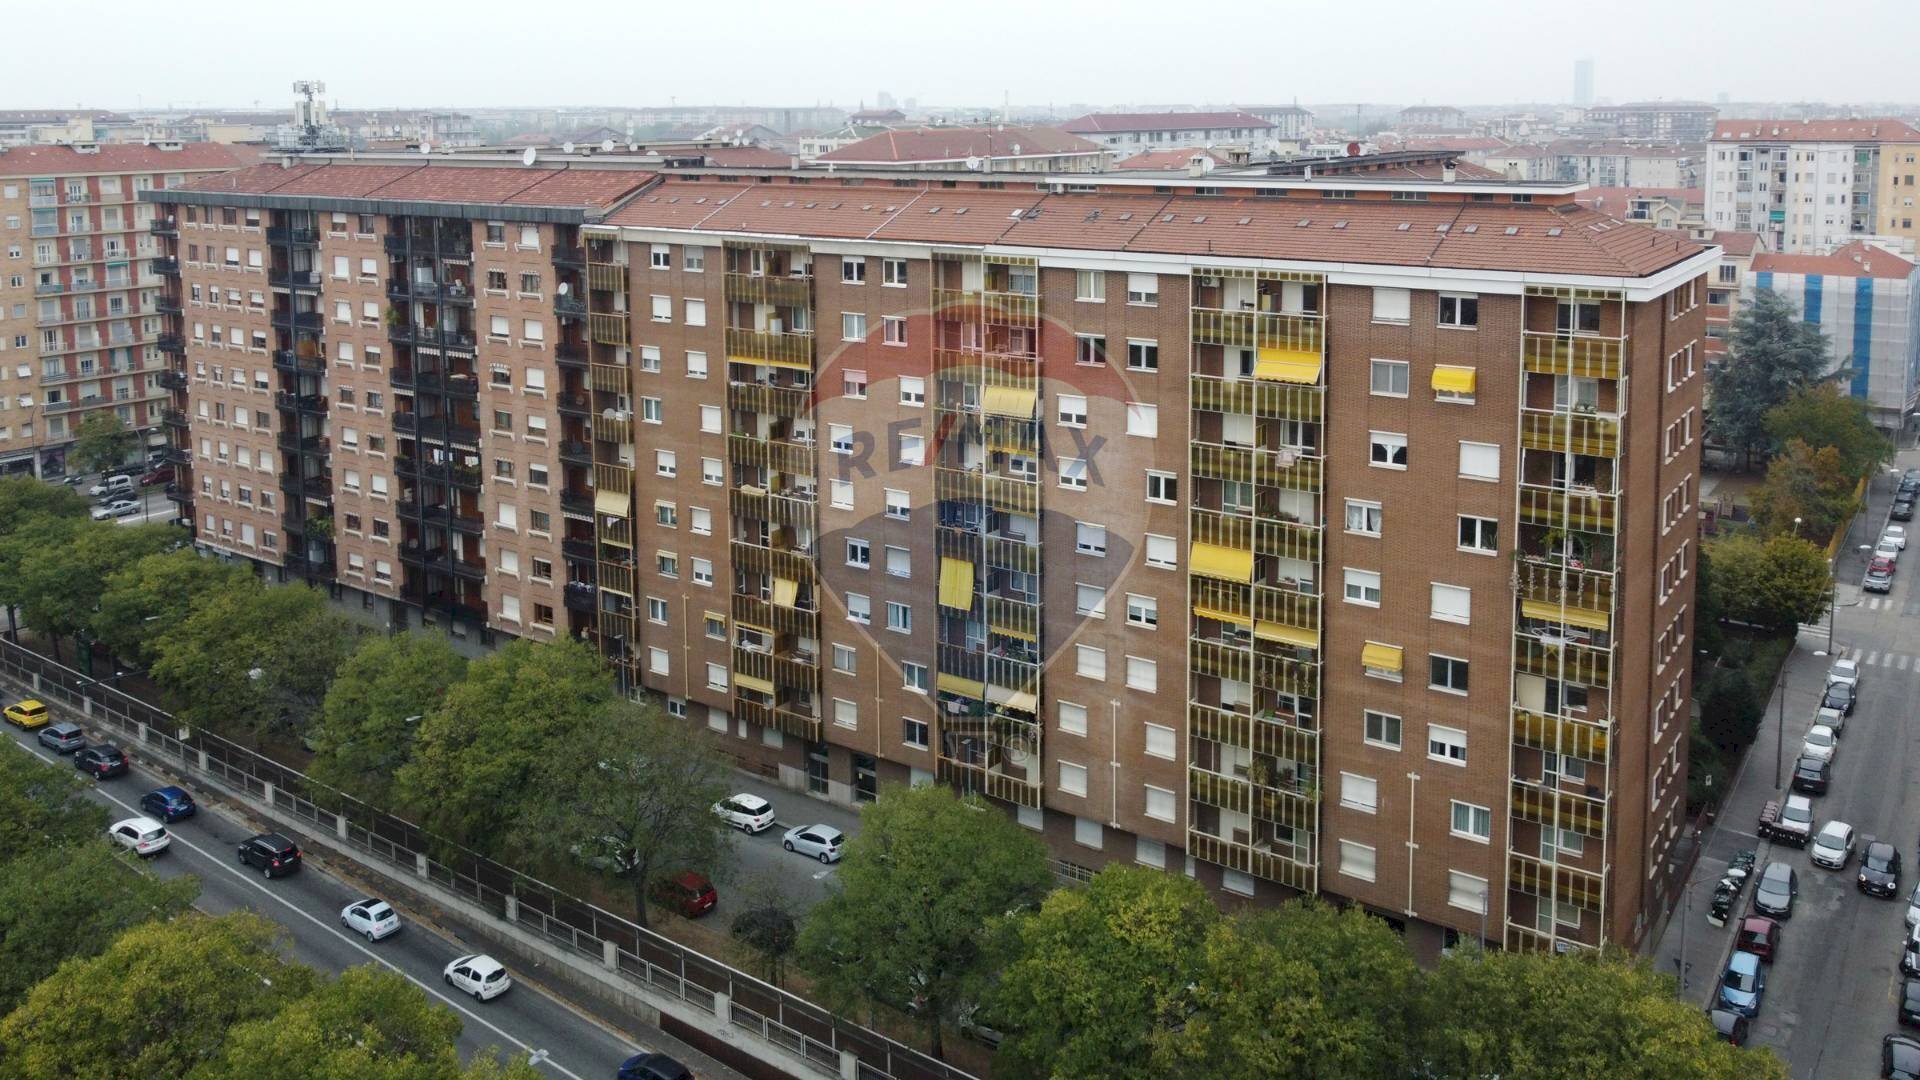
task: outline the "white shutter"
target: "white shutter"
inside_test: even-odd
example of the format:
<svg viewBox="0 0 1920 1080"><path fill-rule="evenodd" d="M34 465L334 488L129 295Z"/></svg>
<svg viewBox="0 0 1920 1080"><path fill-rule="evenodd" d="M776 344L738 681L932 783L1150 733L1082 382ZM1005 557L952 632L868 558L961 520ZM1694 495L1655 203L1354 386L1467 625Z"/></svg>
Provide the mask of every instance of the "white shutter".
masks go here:
<svg viewBox="0 0 1920 1080"><path fill-rule="evenodd" d="M1471 589L1464 587L1434 583L1431 587L1431 617L1438 620L1466 623L1470 622Z"/></svg>
<svg viewBox="0 0 1920 1080"><path fill-rule="evenodd" d="M1460 460L1459 471L1461 476L1489 480L1498 480L1500 473L1500 447L1496 444L1462 441L1460 445Z"/></svg>
<svg viewBox="0 0 1920 1080"><path fill-rule="evenodd" d="M1370 846L1342 839L1339 843L1340 854L1339 873L1360 880L1370 882L1375 881L1376 869L1375 849Z"/></svg>
<svg viewBox="0 0 1920 1080"><path fill-rule="evenodd" d="M1410 291L1405 289L1387 288L1376 287L1373 291L1373 321L1406 322L1410 320Z"/></svg>

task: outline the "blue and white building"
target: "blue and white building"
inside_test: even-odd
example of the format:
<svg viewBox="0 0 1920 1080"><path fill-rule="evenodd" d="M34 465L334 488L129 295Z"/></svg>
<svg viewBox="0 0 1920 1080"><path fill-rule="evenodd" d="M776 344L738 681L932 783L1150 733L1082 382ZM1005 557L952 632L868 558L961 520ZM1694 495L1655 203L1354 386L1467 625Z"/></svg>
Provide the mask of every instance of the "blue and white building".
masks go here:
<svg viewBox="0 0 1920 1080"><path fill-rule="evenodd" d="M1920 289L1916 288L1917 267L1908 258L1859 240L1826 255L1759 253L1742 289L1744 303L1760 290L1775 290L1797 309L1805 321L1819 325L1828 339L1834 368L1851 371L1844 383L1854 397L1868 401L1877 425L1897 432L1914 411L1920 394Z"/></svg>

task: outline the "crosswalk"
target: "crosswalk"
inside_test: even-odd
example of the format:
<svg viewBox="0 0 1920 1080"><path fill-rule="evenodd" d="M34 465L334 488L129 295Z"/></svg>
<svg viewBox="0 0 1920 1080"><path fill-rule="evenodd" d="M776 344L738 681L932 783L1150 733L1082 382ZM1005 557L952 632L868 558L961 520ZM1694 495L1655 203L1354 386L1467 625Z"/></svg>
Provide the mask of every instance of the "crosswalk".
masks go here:
<svg viewBox="0 0 1920 1080"><path fill-rule="evenodd" d="M1863 597L1859 604L1861 608L1867 611L1892 610L1895 602L1890 597L1882 596Z"/></svg>
<svg viewBox="0 0 1920 1080"><path fill-rule="evenodd" d="M1920 673L1920 659L1911 654L1890 652L1846 650L1862 667L1880 667L1900 671L1913 670Z"/></svg>

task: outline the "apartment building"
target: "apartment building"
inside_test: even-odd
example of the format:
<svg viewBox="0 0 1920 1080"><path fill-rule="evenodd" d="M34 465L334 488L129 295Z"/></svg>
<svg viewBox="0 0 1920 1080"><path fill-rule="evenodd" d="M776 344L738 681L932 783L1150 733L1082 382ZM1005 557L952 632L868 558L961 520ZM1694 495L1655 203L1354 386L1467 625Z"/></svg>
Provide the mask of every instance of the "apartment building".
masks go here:
<svg viewBox="0 0 1920 1080"><path fill-rule="evenodd" d="M1711 136L1719 110L1713 105L1694 102L1642 102L1608 106L1592 106L1585 110L1586 122L1612 126L1620 136L1632 139L1671 142L1703 143Z"/></svg>
<svg viewBox="0 0 1920 1080"><path fill-rule="evenodd" d="M1881 235L1917 239L1912 204L1916 157L1920 157L1920 130L1895 119L1809 120L1719 120L1709 145L1707 214L1714 229L1761 233L1774 253L1827 254L1856 240Z"/></svg>
<svg viewBox="0 0 1920 1080"><path fill-rule="evenodd" d="M1751 259L1751 272L1741 286L1742 299L1751 299L1756 291L1772 290L1787 300L1805 321L1819 326L1828 341L1830 367L1850 371L1845 386L1852 396L1868 402L1875 424L1897 435L1920 400L1920 287L1920 271L1910 259L1858 240L1826 255L1760 253Z"/></svg>
<svg viewBox="0 0 1920 1080"><path fill-rule="evenodd" d="M1189 147L1232 146L1245 148L1263 158L1270 152L1297 151L1303 136L1299 131L1289 134L1275 122L1247 112L1222 112L1091 113L1061 123L1060 128L1106 147L1122 158L1150 151Z"/></svg>
<svg viewBox="0 0 1920 1080"><path fill-rule="evenodd" d="M1056 128L998 125L991 127L929 127L888 129L817 155L816 162L838 168L931 171L1018 172L1042 176L1060 173L1102 172L1113 162L1113 153L1088 140Z"/></svg>
<svg viewBox="0 0 1920 1080"><path fill-rule="evenodd" d="M154 256L169 226L139 200L144 192L174 188L250 161L232 148L207 144L162 143L148 146L85 143L59 146L19 146L0 152L0 349L0 471L60 476L76 431L89 414L111 409L145 440L161 444L165 391L155 382L163 364L161 281Z"/></svg>
<svg viewBox="0 0 1920 1080"><path fill-rule="evenodd" d="M1523 949L1639 942L1671 904L1684 784L1703 290L1712 251L1577 206L1574 186L1468 178L1396 157L1345 171L1217 170L1206 177L1065 175L1026 182L959 172L669 169L578 218L586 306L551 467L566 473L564 529L515 554L561 560L567 631L596 639L629 685L656 693L750 768L818 797L858 803L890 783L940 782L985 795L1047 840L1062 873L1081 877L1116 859L1190 873L1222 894L1264 903L1311 891L1365 903L1429 952L1465 936ZM507 534L482 510L476 587L494 590ZM309 467L347 468L337 408ZM489 432L462 463L489 475L509 445ZM241 198L207 184L206 206Z"/></svg>

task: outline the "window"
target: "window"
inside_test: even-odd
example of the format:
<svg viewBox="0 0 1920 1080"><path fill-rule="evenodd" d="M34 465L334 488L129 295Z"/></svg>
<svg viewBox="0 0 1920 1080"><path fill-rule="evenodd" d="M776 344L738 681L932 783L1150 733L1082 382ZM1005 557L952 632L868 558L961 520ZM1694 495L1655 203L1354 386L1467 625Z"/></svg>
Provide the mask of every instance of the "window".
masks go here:
<svg viewBox="0 0 1920 1080"><path fill-rule="evenodd" d="M1339 841L1339 873L1362 881L1371 882L1375 880L1375 847L1343 839Z"/></svg>
<svg viewBox="0 0 1920 1080"><path fill-rule="evenodd" d="M1148 502L1166 505L1178 504L1178 479L1176 474L1148 469L1146 476L1146 498Z"/></svg>
<svg viewBox="0 0 1920 1080"><path fill-rule="evenodd" d="M1372 814L1377 811L1377 781L1373 778L1350 773L1341 772L1340 804L1344 807Z"/></svg>
<svg viewBox="0 0 1920 1080"><path fill-rule="evenodd" d="M1138 371L1157 371L1159 355L1157 342L1153 341L1128 339L1128 369Z"/></svg>
<svg viewBox="0 0 1920 1080"><path fill-rule="evenodd" d="M1471 328L1478 326L1477 296L1468 294L1450 294L1442 293L1439 297L1439 314L1438 321L1440 326L1452 328Z"/></svg>
<svg viewBox="0 0 1920 1080"><path fill-rule="evenodd" d="M1071 427L1084 427L1087 422L1087 404L1085 396L1063 395L1057 396L1057 419L1061 425Z"/></svg>
<svg viewBox="0 0 1920 1080"><path fill-rule="evenodd" d="M687 299L684 303L684 316L686 325L696 327L706 326L706 304L704 299Z"/></svg>
<svg viewBox="0 0 1920 1080"><path fill-rule="evenodd" d="M1170 822L1176 820L1176 800L1174 791L1143 784L1145 797L1144 812L1147 817Z"/></svg>
<svg viewBox="0 0 1920 1080"><path fill-rule="evenodd" d="M1087 734L1087 711L1084 705L1062 701L1057 706L1058 725L1061 731L1069 734L1082 735Z"/></svg>
<svg viewBox="0 0 1920 1080"><path fill-rule="evenodd" d="M911 558L909 549L895 546L887 546L885 550L886 560L886 571L889 576L906 578L911 576L910 562Z"/></svg>
<svg viewBox="0 0 1920 1080"><path fill-rule="evenodd" d="M1430 688L1434 689L1463 694L1468 691L1468 660L1430 653Z"/></svg>
<svg viewBox="0 0 1920 1080"><path fill-rule="evenodd" d="M1075 344L1075 360L1077 364L1101 366L1106 364L1106 345L1104 336L1095 335L1077 334Z"/></svg>
<svg viewBox="0 0 1920 1080"><path fill-rule="evenodd" d="M1157 598L1129 593L1127 597L1127 621L1129 625L1151 629L1157 627L1158 620L1157 609Z"/></svg>
<svg viewBox="0 0 1920 1080"><path fill-rule="evenodd" d="M910 633L912 629L912 612L909 605L895 602L886 603L887 629L903 633Z"/></svg>
<svg viewBox="0 0 1920 1080"><path fill-rule="evenodd" d="M864 313L854 313L842 312L842 337L844 341L855 342L863 341L866 336L867 328L866 317Z"/></svg>
<svg viewBox="0 0 1920 1080"><path fill-rule="evenodd" d="M1145 538L1146 544L1144 557L1148 566L1165 569L1175 569L1178 565L1176 541L1171 537L1147 534Z"/></svg>
<svg viewBox="0 0 1920 1080"><path fill-rule="evenodd" d="M901 376L898 381L901 405L916 407L924 406L925 401L925 381L923 377L915 376Z"/></svg>
<svg viewBox="0 0 1920 1080"><path fill-rule="evenodd" d="M882 316L883 332L883 343L892 346L904 346L908 344L907 333L907 319L902 316Z"/></svg>
<svg viewBox="0 0 1920 1080"><path fill-rule="evenodd" d="M829 424L829 448L832 453L844 455L852 455L854 447L853 434L851 425L837 424Z"/></svg>
<svg viewBox="0 0 1920 1080"><path fill-rule="evenodd" d="M704 273L704 248L688 246L682 248L683 268L688 273Z"/></svg>
<svg viewBox="0 0 1920 1080"><path fill-rule="evenodd" d="M677 456L675 451L665 450L656 450L656 474L665 477L673 477L677 475Z"/></svg>
<svg viewBox="0 0 1920 1080"><path fill-rule="evenodd" d="M920 466L924 464L924 436L902 434L898 438L898 460L902 466Z"/></svg>
<svg viewBox="0 0 1920 1080"><path fill-rule="evenodd" d="M1059 765L1059 788L1065 794L1084 796L1086 792L1087 771L1084 766L1063 761Z"/></svg>
<svg viewBox="0 0 1920 1080"><path fill-rule="evenodd" d="M1157 275L1148 273L1129 273L1127 277L1128 281L1127 303L1134 305L1152 306L1157 305L1159 293Z"/></svg>
<svg viewBox="0 0 1920 1080"><path fill-rule="evenodd" d="M1428 756L1432 759L1459 765L1465 765L1467 758L1467 740L1466 731L1434 725L1430 725L1428 733Z"/></svg>
<svg viewBox="0 0 1920 1080"><path fill-rule="evenodd" d="M667 650L655 647L649 649L649 669L652 673L665 675L670 673L670 657Z"/></svg>
<svg viewBox="0 0 1920 1080"><path fill-rule="evenodd" d="M644 372L656 373L661 370L661 349L656 346L641 346L640 351L640 370Z"/></svg>
<svg viewBox="0 0 1920 1080"><path fill-rule="evenodd" d="M711 405L701 405L700 410L700 428L703 433L722 433L722 411L720 407Z"/></svg>
<svg viewBox="0 0 1920 1080"><path fill-rule="evenodd" d="M909 497L909 492L895 489L885 489L885 516L898 520L909 520L911 515Z"/></svg>
<svg viewBox="0 0 1920 1080"><path fill-rule="evenodd" d="M853 482L845 480L830 480L830 505L836 509L852 509L854 504Z"/></svg>
<svg viewBox="0 0 1920 1080"><path fill-rule="evenodd" d="M647 597L647 608L649 621L661 625L667 625L669 617L669 605L665 599L654 597Z"/></svg>
<svg viewBox="0 0 1920 1080"><path fill-rule="evenodd" d="M712 560L696 557L692 559L693 581L696 585L711 587L714 580L714 574Z"/></svg>
<svg viewBox="0 0 1920 1080"><path fill-rule="evenodd" d="M1157 693L1157 662L1151 659L1132 656L1126 656L1126 685L1131 689L1149 693Z"/></svg>
<svg viewBox="0 0 1920 1080"><path fill-rule="evenodd" d="M1105 299L1105 273L1101 271L1076 270L1076 301L1103 303Z"/></svg>
<svg viewBox="0 0 1920 1080"><path fill-rule="evenodd" d="M1370 393L1375 395L1405 397L1409 395L1410 379L1410 363L1405 361L1375 359L1371 360Z"/></svg>
<svg viewBox="0 0 1920 1080"><path fill-rule="evenodd" d="M871 621L870 599L866 595L855 593L846 593L846 602L849 621L864 625L869 625Z"/></svg>
<svg viewBox="0 0 1920 1080"><path fill-rule="evenodd" d="M702 351L687 351L686 356L686 374L688 378L703 379L708 376L708 361L707 354Z"/></svg>
<svg viewBox="0 0 1920 1080"><path fill-rule="evenodd" d="M1344 569L1344 597L1347 602L1366 606L1379 607L1382 597L1380 575L1376 572L1348 568Z"/></svg>
<svg viewBox="0 0 1920 1080"><path fill-rule="evenodd" d="M845 541L846 555L846 562L848 566L864 569L870 567L870 542L864 539L850 538Z"/></svg>
<svg viewBox="0 0 1920 1080"><path fill-rule="evenodd" d="M1076 673L1080 676L1104 682L1106 676L1106 655L1104 649L1083 644L1076 646Z"/></svg>
<svg viewBox="0 0 1920 1080"><path fill-rule="evenodd" d="M1431 584L1431 601L1430 614L1432 619L1466 624L1470 622L1471 590L1465 587L1435 583Z"/></svg>
<svg viewBox="0 0 1920 1080"><path fill-rule="evenodd" d="M1410 291L1406 289L1375 287L1373 291L1373 322L1406 323L1410 320Z"/></svg>
<svg viewBox="0 0 1920 1080"><path fill-rule="evenodd" d="M1462 515L1458 519L1458 547L1463 550L1487 553L1498 552L1498 523L1496 519Z"/></svg>
<svg viewBox="0 0 1920 1080"><path fill-rule="evenodd" d="M1492 481L1498 481L1500 473L1500 447L1496 444L1464 441L1460 442L1459 474L1465 478Z"/></svg>
<svg viewBox="0 0 1920 1080"><path fill-rule="evenodd" d="M841 281L846 284L861 285L866 282L866 263L863 257L841 257Z"/></svg>
<svg viewBox="0 0 1920 1080"><path fill-rule="evenodd" d="M1404 470L1407 466L1407 454L1408 446L1407 437L1402 434L1375 431L1370 433L1370 465L1375 467Z"/></svg>
<svg viewBox="0 0 1920 1080"><path fill-rule="evenodd" d="M856 703L841 699L834 699L833 704L834 721L837 726L856 730L858 726L858 709Z"/></svg>
<svg viewBox="0 0 1920 1080"><path fill-rule="evenodd" d="M1126 435L1150 438L1157 438L1157 405L1129 402L1126 406Z"/></svg>
<svg viewBox="0 0 1920 1080"><path fill-rule="evenodd" d="M908 264L906 259L886 258L882 260L883 276L883 285L889 287L905 287L908 283Z"/></svg>
<svg viewBox="0 0 1920 1080"><path fill-rule="evenodd" d="M1099 618L1104 618L1105 612L1106 592L1102 586L1076 583L1076 614Z"/></svg>
<svg viewBox="0 0 1920 1080"><path fill-rule="evenodd" d="M719 458L702 458L702 484L717 486L722 484L724 479L722 466Z"/></svg>
<svg viewBox="0 0 1920 1080"><path fill-rule="evenodd" d="M1382 505L1376 502L1348 499L1345 503L1345 528L1346 532L1377 537L1381 535L1383 519Z"/></svg>
<svg viewBox="0 0 1920 1080"><path fill-rule="evenodd" d="M1088 485L1087 474L1087 463L1084 459L1063 457L1058 459L1059 465L1059 487L1077 490L1086 490Z"/></svg>
<svg viewBox="0 0 1920 1080"><path fill-rule="evenodd" d="M1449 888L1448 905L1481 915L1487 913L1489 895L1487 879L1457 871L1449 870Z"/></svg>
<svg viewBox="0 0 1920 1080"><path fill-rule="evenodd" d="M924 694L929 691L929 669L925 664L906 662L902 664L903 674L903 685L905 689Z"/></svg>
<svg viewBox="0 0 1920 1080"><path fill-rule="evenodd" d="M729 678L727 670L723 665L711 662L706 665L707 673L707 684L710 689L719 690L726 690L729 685Z"/></svg>
<svg viewBox="0 0 1920 1080"><path fill-rule="evenodd" d="M1455 800L1451 802L1451 834L1484 842L1491 840L1491 811L1487 808Z"/></svg>
<svg viewBox="0 0 1920 1080"><path fill-rule="evenodd" d="M671 322L672 312L672 297L661 295L650 295L650 307L651 321L658 323L666 323Z"/></svg>
<svg viewBox="0 0 1920 1080"><path fill-rule="evenodd" d="M902 717L903 731L902 740L904 745L918 749L927 749L929 744L929 726L925 721L915 719L911 717Z"/></svg>
<svg viewBox="0 0 1920 1080"><path fill-rule="evenodd" d="M1076 522L1076 551L1082 554L1105 556L1107 549L1107 531L1104 525Z"/></svg>
<svg viewBox="0 0 1920 1080"><path fill-rule="evenodd" d="M641 415L644 423L659 424L664 421L664 410L662 398L644 397L641 400Z"/></svg>
<svg viewBox="0 0 1920 1080"><path fill-rule="evenodd" d="M1397 750L1402 748L1402 719L1398 716L1366 709L1363 713L1363 730L1364 740L1371 745Z"/></svg>

